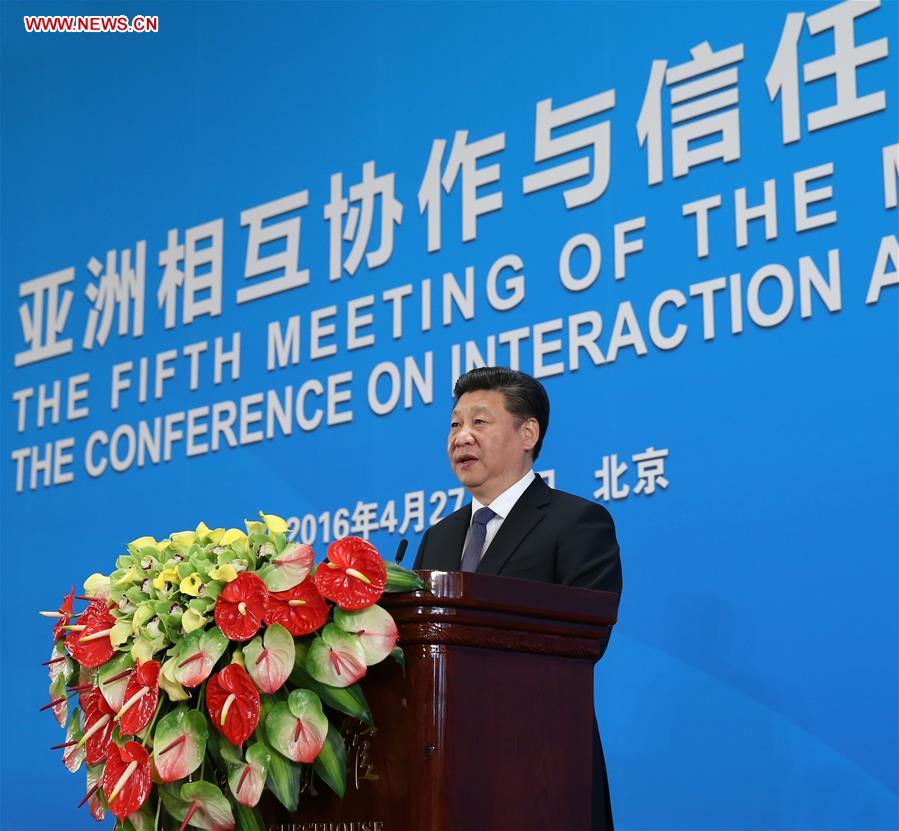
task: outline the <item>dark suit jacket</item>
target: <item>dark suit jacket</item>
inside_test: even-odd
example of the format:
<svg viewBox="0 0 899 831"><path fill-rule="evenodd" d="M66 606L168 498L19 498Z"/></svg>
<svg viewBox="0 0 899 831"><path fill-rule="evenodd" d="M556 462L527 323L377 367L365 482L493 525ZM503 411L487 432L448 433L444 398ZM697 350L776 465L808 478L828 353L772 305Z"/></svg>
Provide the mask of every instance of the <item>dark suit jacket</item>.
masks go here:
<svg viewBox="0 0 899 831"><path fill-rule="evenodd" d="M481 559L477 572L621 593L622 583L619 549L611 516L602 506L568 493L550 489L538 475L512 509ZM471 504L455 512L427 531L422 539L414 565L415 569L454 571L460 570L462 550L471 519ZM593 831L613 831L607 776L598 731L594 719Z"/></svg>

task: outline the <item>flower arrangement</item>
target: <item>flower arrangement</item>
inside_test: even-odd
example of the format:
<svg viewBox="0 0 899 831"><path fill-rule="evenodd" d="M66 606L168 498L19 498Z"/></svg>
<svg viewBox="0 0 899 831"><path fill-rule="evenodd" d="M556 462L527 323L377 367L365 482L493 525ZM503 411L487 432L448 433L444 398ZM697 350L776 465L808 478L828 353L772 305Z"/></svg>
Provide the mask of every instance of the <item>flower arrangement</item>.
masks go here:
<svg viewBox="0 0 899 831"><path fill-rule="evenodd" d="M51 701L42 708L53 712L67 739L52 749L62 751L62 761L72 773L87 765L85 804L98 821L109 811L116 816L116 831L184 831L189 826L216 831L261 831L264 827L257 805L266 787L291 813L297 809L301 773L306 765L340 796L345 792L346 754L343 739L331 720L335 711L372 723L360 682L369 667L391 656L402 663L395 622L377 602L385 591L409 591L426 587L414 573L382 559L372 544L350 536L331 543L326 560L315 568L312 548L288 541L285 520L260 512L261 521L245 521L246 531L198 526L194 532L175 532L161 542L146 536L132 541L110 575L92 574L84 583L85 594L77 597L72 589L57 611L40 613L54 619L52 653L48 662ZM80 613L73 611L76 599L88 603Z"/></svg>

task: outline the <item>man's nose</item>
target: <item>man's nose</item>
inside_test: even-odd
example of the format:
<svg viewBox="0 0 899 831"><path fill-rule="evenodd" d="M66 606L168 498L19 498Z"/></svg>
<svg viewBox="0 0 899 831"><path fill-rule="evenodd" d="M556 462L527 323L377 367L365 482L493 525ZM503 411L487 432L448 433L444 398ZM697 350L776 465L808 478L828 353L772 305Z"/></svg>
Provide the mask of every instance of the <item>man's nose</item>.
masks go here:
<svg viewBox="0 0 899 831"><path fill-rule="evenodd" d="M452 444L455 446L461 446L472 442L473 438L469 429L463 426L458 430L453 438Z"/></svg>

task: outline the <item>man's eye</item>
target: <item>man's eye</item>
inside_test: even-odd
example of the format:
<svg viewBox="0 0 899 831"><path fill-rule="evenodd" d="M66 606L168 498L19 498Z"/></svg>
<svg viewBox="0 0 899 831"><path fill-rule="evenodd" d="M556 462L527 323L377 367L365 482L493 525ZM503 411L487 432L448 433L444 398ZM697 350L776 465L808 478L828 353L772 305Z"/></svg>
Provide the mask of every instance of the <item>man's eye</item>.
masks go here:
<svg viewBox="0 0 899 831"><path fill-rule="evenodd" d="M451 429L458 429L460 425L459 426L459 422L451 422Z"/></svg>
<svg viewBox="0 0 899 831"><path fill-rule="evenodd" d="M482 424L486 423L485 419L477 418L473 420L475 424Z"/></svg>

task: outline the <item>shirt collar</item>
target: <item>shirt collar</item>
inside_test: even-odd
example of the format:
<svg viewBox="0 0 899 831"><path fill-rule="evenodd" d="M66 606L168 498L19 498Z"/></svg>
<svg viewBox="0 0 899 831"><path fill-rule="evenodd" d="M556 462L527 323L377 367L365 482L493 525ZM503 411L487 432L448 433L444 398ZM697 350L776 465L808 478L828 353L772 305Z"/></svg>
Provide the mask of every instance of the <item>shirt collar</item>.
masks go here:
<svg viewBox="0 0 899 831"><path fill-rule="evenodd" d="M529 469L524 476L492 501L489 506L500 518L504 520L527 488L536 477L533 469ZM479 509L485 506L476 498L472 496L472 518Z"/></svg>

